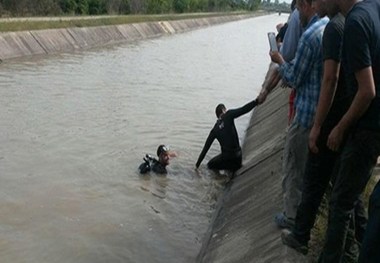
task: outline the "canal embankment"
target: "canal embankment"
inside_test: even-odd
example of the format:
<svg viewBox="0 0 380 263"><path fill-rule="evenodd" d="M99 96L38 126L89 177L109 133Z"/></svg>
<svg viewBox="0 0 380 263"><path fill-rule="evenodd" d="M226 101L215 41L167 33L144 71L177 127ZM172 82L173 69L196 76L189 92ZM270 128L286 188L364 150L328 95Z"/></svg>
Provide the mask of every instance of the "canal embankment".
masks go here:
<svg viewBox="0 0 380 263"><path fill-rule="evenodd" d="M113 44L136 41L144 39L151 38L180 33L204 27L248 18L264 14L260 12L253 12L255 13L196 18L179 20L135 23L118 25L91 27L76 27L57 29L35 30L15 32L6 32L0 33L0 59L5 60L20 57L34 55L53 54L63 52L70 52L75 50L98 47Z"/></svg>
<svg viewBox="0 0 380 263"><path fill-rule="evenodd" d="M269 95L267 101L254 110L247 130L243 150L243 166L229 183L218 203L212 222L204 240L202 248L197 258L197 262L239 263L243 262L262 263L288 263L308 262L307 258L296 253L282 244L280 237L281 232L273 222L274 215L282 210L281 166L282 162L282 155L287 124L288 100L289 90L278 88Z"/></svg>

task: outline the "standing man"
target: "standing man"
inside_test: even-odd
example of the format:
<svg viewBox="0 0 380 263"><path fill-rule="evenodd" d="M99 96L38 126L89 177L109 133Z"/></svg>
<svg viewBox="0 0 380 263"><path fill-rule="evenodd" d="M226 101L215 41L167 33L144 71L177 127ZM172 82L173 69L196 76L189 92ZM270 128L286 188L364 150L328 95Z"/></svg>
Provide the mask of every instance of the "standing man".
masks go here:
<svg viewBox="0 0 380 263"><path fill-rule="evenodd" d="M334 263L341 262L349 223L356 201L365 188L380 153L380 2L376 0L368 0L360 2L356 0L338 0L340 10L346 17L343 46L343 65L345 69L347 78L347 86L349 93L353 98L351 106L329 135L327 147L336 152L341 147L343 138L347 136L347 141L343 147L340 159L340 166L333 189L330 202L329 221L326 236L326 241L319 261L323 263L329 262ZM374 256L379 247L372 247L368 257ZM364 262L379 262L378 259L368 258ZM365 243L362 250L366 250L367 243ZM380 238L376 235L375 239Z"/></svg>
<svg viewBox="0 0 380 263"><path fill-rule="evenodd" d="M297 94L295 104L296 114L290 126L286 137L283 162L283 171L284 175L282 183L284 195L284 211L275 216L275 223L281 228L291 228L294 224L297 208L301 200L302 189L302 185L308 149L308 137L312 124L319 96L322 76L323 63L322 60L322 39L323 31L328 21L328 18L319 18L316 13L311 0L297 0L297 6L299 10L301 24L305 27L305 31L302 35L299 42L294 60L289 63L285 61L279 52L270 52L272 61L279 64L279 71L284 81L294 88Z"/></svg>
<svg viewBox="0 0 380 263"><path fill-rule="evenodd" d="M234 172L240 168L242 163L242 154L237 131L235 126L234 119L239 117L251 111L257 104L256 100L254 100L240 108L227 110L224 104L220 104L216 107L215 111L217 118L217 120L213 128L210 132L203 148L196 163L196 168L198 168L215 139L217 139L221 147L221 153L210 160L207 165L209 169L218 170L228 170Z"/></svg>
<svg viewBox="0 0 380 263"><path fill-rule="evenodd" d="M280 52L285 61L289 62L294 59L300 37L303 31L300 20L299 16L299 12L297 8L295 8L295 0L292 0L292 12L290 15L287 23L288 25L283 41L280 47ZM259 95L257 98L258 104L262 104L266 99L269 93L280 83L281 77L277 69L278 65L275 63L271 62L269 66L268 70ZM292 115L293 109L293 105L294 104L290 103L289 112L289 120Z"/></svg>
<svg viewBox="0 0 380 263"><path fill-rule="evenodd" d="M344 23L344 17L340 12L336 1L331 1L315 0L314 3L318 14L323 16L326 12L331 19L324 30L323 39L323 50L324 70L321 91L315 117L314 123L309 136L309 150L304 179L301 202L297 210L295 225L291 232L284 230L281 237L284 244L291 247L304 254L308 252L308 242L310 239L310 233L315 221L318 209L334 171L339 156L339 152L332 151L327 146L327 142L328 136L350 106L350 100L347 95L343 68L341 64ZM364 216L364 220L357 220L364 223L364 225L356 230L364 232L366 220ZM364 209L362 202L358 202L358 207Z"/></svg>

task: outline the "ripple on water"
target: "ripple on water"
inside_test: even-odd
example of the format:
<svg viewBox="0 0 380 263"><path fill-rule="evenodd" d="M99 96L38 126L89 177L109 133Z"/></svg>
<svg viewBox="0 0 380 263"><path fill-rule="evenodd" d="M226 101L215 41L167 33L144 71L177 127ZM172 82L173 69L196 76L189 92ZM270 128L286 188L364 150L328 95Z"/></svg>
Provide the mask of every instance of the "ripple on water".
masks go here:
<svg viewBox="0 0 380 263"><path fill-rule="evenodd" d="M274 30L275 25L286 18L275 15L220 25L178 35L118 46L46 57L39 56L2 63L0 77L0 172L1 176L0 223L0 253L3 262L85 262L193 262L199 250L203 236L207 229L218 198L226 182L226 176L212 173L206 169L206 162L220 150L215 141L198 172L193 168L215 119L214 106L223 101L228 108L241 106L256 96L259 90L269 60L266 32ZM169 144L179 155L169 166L167 176L161 177L153 174L143 178L138 175L137 168L146 152L155 155L157 146L162 143ZM248 121L248 116L236 122L239 133L243 134Z"/></svg>

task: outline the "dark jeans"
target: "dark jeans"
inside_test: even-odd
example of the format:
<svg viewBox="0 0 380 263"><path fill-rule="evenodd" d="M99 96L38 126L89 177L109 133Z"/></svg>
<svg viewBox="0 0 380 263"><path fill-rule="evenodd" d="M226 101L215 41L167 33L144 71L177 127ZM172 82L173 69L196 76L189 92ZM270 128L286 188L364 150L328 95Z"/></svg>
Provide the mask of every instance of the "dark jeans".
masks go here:
<svg viewBox="0 0 380 263"><path fill-rule="evenodd" d="M323 196L328 186L334 169L338 154L327 149L328 148L323 146L319 148L319 152L315 154L309 151L303 182L302 199L297 211L295 222L295 226L292 232L298 240L305 244L310 240L310 233L315 221L319 206L320 206Z"/></svg>
<svg viewBox="0 0 380 263"><path fill-rule="evenodd" d="M214 157L209 161L207 165L209 169L216 170L222 170L237 171L242 165L242 156L241 151L236 153L227 155L228 154L220 154Z"/></svg>
<svg viewBox="0 0 380 263"><path fill-rule="evenodd" d="M331 151L326 145L328 136L331 130L329 127L321 130L318 142L319 153L315 154L309 151L304 178L302 195L302 199L297 211L295 222L295 226L292 232L301 243L307 244L310 239L310 232L314 225L319 206L320 206L324 193L325 193L330 181L334 181L335 176L334 175L338 168L340 153ZM351 227L354 230L350 233L356 236L349 237L354 243L355 237L357 241L361 243L363 234L365 230L367 220L363 203L361 199L359 199L355 208L355 222L352 222Z"/></svg>
<svg viewBox="0 0 380 263"><path fill-rule="evenodd" d="M380 180L376 186L372 193L370 198L369 209L369 218L368 222L367 227L362 245L359 258L359 263L380 263Z"/></svg>
<svg viewBox="0 0 380 263"><path fill-rule="evenodd" d="M365 130L357 130L350 135L341 153L339 169L333 188L330 203L329 218L329 222L327 231L325 244L319 262L328 263L326 262L337 263L341 262L344 250L349 223L354 209L355 204L367 184L380 152L380 132L369 131Z"/></svg>

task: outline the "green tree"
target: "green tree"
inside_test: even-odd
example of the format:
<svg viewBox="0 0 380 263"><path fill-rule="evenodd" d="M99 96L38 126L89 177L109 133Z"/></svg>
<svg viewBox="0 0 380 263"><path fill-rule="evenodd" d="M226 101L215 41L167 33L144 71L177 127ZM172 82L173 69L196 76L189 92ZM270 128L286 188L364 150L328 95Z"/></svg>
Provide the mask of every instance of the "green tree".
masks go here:
<svg viewBox="0 0 380 263"><path fill-rule="evenodd" d="M189 12L198 12L202 10L200 9L199 8L199 2L201 1L197 0L189 0Z"/></svg>
<svg viewBox="0 0 380 263"><path fill-rule="evenodd" d="M261 3L261 1L259 0L249 0L247 6L249 10L257 10Z"/></svg>
<svg viewBox="0 0 380 263"><path fill-rule="evenodd" d="M182 13L188 10L188 2L189 4L188 0L173 0L173 5L174 11L178 13Z"/></svg>
<svg viewBox="0 0 380 263"><path fill-rule="evenodd" d="M19 15L23 15L27 14L28 11L27 6L28 3L27 0L16 0L18 1L12 0L3 0L2 3L2 5L4 9L9 11L12 14Z"/></svg>
<svg viewBox="0 0 380 263"><path fill-rule="evenodd" d="M119 10L119 14L130 14L131 12L130 0L123 0L120 5Z"/></svg>
<svg viewBox="0 0 380 263"><path fill-rule="evenodd" d="M208 10L206 11L215 11L216 9L217 4L217 0L208 0Z"/></svg>
<svg viewBox="0 0 380 263"><path fill-rule="evenodd" d="M104 0L105 2L105 6L108 14L117 14L121 13L121 11L126 9L126 8L130 10L130 5L129 1L121 0ZM142 0L138 0L136 1L140 1Z"/></svg>
<svg viewBox="0 0 380 263"><path fill-rule="evenodd" d="M87 0L77 0L77 4L76 11L77 14L86 15L89 13L89 4Z"/></svg>
<svg viewBox="0 0 380 263"><path fill-rule="evenodd" d="M130 0L130 5L131 13L134 14L144 13L146 12L147 0Z"/></svg>
<svg viewBox="0 0 380 263"><path fill-rule="evenodd" d="M33 15L37 15L41 16L41 15L45 16L50 15L57 15L61 13L62 13L62 11L56 0L29 0L28 3L28 7L29 13Z"/></svg>
<svg viewBox="0 0 380 263"><path fill-rule="evenodd" d="M88 3L88 7L89 11L88 11L90 15L97 15L102 13L100 0L89 0Z"/></svg>
<svg viewBox="0 0 380 263"><path fill-rule="evenodd" d="M162 13L163 0L147 0L147 13L151 14L155 14Z"/></svg>
<svg viewBox="0 0 380 263"><path fill-rule="evenodd" d="M63 12L67 14L74 14L77 8L77 4L75 0L60 0L59 4Z"/></svg>

